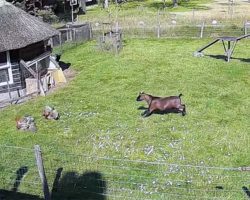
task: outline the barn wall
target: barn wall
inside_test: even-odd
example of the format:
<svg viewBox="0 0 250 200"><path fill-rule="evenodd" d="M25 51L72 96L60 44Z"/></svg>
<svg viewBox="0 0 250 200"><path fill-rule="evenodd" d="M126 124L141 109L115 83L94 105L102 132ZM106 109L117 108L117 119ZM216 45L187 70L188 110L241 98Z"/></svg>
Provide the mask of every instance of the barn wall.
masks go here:
<svg viewBox="0 0 250 200"><path fill-rule="evenodd" d="M19 58L25 60L23 61L28 61L32 60L40 55L45 52L45 48L44 43L43 41L36 43L23 48L19 50Z"/></svg>
<svg viewBox="0 0 250 200"><path fill-rule="evenodd" d="M21 82L20 71L19 64L18 59L19 61L19 54L18 50L13 50L8 53L10 53L11 67L12 72L13 82L12 84L0 86L0 93L4 93L8 92L8 87L10 90L11 91L15 91L23 88Z"/></svg>
<svg viewBox="0 0 250 200"><path fill-rule="evenodd" d="M45 52L44 43L43 41L36 43L28 46L24 48L16 50L11 50L10 53L11 64L13 80L13 84L6 85L0 86L0 93L7 93L9 87L10 91L15 91L20 90L26 88L25 78L27 78L27 74L30 75L29 72L26 71L21 68L19 62L21 59L25 61L29 61L34 59Z"/></svg>

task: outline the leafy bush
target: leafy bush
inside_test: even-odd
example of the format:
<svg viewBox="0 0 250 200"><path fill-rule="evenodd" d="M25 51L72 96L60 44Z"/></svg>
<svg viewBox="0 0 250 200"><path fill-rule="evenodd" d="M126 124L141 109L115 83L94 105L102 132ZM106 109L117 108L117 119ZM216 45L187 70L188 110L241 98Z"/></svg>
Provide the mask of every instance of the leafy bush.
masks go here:
<svg viewBox="0 0 250 200"><path fill-rule="evenodd" d="M59 21L59 19L55 14L53 10L49 7L47 8L46 8L43 10L39 10L37 11L37 15L41 17L42 18L44 22L53 23L55 23Z"/></svg>

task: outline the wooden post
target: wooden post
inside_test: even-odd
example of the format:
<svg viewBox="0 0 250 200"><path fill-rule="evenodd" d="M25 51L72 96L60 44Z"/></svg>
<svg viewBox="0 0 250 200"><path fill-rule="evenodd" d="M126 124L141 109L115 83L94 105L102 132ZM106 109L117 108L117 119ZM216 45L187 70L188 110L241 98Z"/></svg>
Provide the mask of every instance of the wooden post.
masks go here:
<svg viewBox="0 0 250 200"><path fill-rule="evenodd" d="M50 44L52 48L54 47L53 40L52 36L49 40L49 44Z"/></svg>
<svg viewBox="0 0 250 200"><path fill-rule="evenodd" d="M7 83L8 92L10 100L12 99L10 88L8 75L6 71L5 75ZM7 69L8 71L8 68Z"/></svg>
<svg viewBox="0 0 250 200"><path fill-rule="evenodd" d="M72 26L74 23L74 14L73 5L71 5L71 14Z"/></svg>
<svg viewBox="0 0 250 200"><path fill-rule="evenodd" d="M157 38L160 38L160 12L158 9L157 16Z"/></svg>
<svg viewBox="0 0 250 200"><path fill-rule="evenodd" d="M76 29L75 28L71 29L73 30L73 38L72 36L74 42L75 40L76 42Z"/></svg>
<svg viewBox="0 0 250 200"><path fill-rule="evenodd" d="M250 24L246 21L245 20L244 27L244 34L247 35L247 29Z"/></svg>
<svg viewBox="0 0 250 200"><path fill-rule="evenodd" d="M203 22L201 26L200 37L201 38L203 38L203 34L205 25L205 22Z"/></svg>
<svg viewBox="0 0 250 200"><path fill-rule="evenodd" d="M42 153L39 145L35 145L34 148L35 152L35 156L38 169L39 174L43 187L43 191L45 200L51 200L51 198L48 185L45 173L42 157Z"/></svg>
<svg viewBox="0 0 250 200"><path fill-rule="evenodd" d="M89 38L90 40L93 36L92 30L92 26L90 22L89 25L89 34L90 38Z"/></svg>

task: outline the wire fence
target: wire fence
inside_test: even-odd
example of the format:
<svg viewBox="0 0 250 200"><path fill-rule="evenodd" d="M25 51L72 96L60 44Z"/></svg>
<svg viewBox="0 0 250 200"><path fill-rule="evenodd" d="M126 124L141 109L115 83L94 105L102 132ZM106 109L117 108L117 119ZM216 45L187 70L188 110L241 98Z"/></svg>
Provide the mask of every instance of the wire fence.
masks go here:
<svg viewBox="0 0 250 200"><path fill-rule="evenodd" d="M215 20L211 23L203 21L198 22L190 23L179 22L175 20L170 20L166 21L156 22L153 24L147 23L147 19L143 20L137 20L134 24L130 25L126 24L125 25L119 24L118 28L122 33L124 37L133 38L214 38L224 36L231 36L238 37L238 36L250 34L250 26L248 21L243 24L239 24L237 25L226 22L220 22ZM115 24L112 24L108 27L100 27L104 23L100 22L95 25L92 25L93 29L93 34L94 38L98 38L98 36L103 35L103 31L105 33L116 30L117 28Z"/></svg>
<svg viewBox="0 0 250 200"><path fill-rule="evenodd" d="M43 198L44 194L44 179L47 182L50 190L50 197L45 199L65 200L70 199L144 199L228 199L246 199L249 195L250 175L249 173L250 167L218 167L206 166L202 164L198 165L161 162L157 161L133 160L122 157L118 158L104 157L86 154L79 155L67 153L60 153L42 152L42 166L44 166L45 174L43 179L38 165L37 158L33 154L38 152L33 149L8 146L0 146L0 156L1 160L0 167L1 171L0 196L3 189L13 193L20 192L29 195L35 195L39 198Z"/></svg>
<svg viewBox="0 0 250 200"><path fill-rule="evenodd" d="M209 13L203 13L206 9L202 11L193 9L192 11L180 13L171 12L168 8L157 7L158 10L153 10L147 7L142 4L134 8L129 12L121 6L117 6L106 10L107 12L101 18L88 19L92 26L94 39L103 33L117 30L117 24L119 24L119 28L125 37L149 38L153 37L160 38L200 38L226 36L238 36L250 33L250 19L247 11L242 10L242 6L240 6L236 3L232 3L229 1L219 5L218 11L211 10Z"/></svg>
<svg viewBox="0 0 250 200"><path fill-rule="evenodd" d="M22 191L28 194L42 196L42 189L41 191L42 185L38 173L37 167L35 162L34 151L33 149L16 147L10 146L0 146L0 172L1 170L0 177L0 195L3 189L12 192Z"/></svg>

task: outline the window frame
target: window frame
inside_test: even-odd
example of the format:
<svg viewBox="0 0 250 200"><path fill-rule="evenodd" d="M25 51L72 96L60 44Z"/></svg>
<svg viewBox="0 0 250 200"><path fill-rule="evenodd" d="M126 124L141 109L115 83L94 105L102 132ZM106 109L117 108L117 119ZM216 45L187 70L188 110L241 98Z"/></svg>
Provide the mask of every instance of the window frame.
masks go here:
<svg viewBox="0 0 250 200"><path fill-rule="evenodd" d="M4 65L0 65L0 70L7 69L8 69L8 71L9 81L4 82L0 82L0 86L4 86L9 84L13 84L13 77L12 70L11 66L10 55L9 51L6 51L7 59L7 63Z"/></svg>

